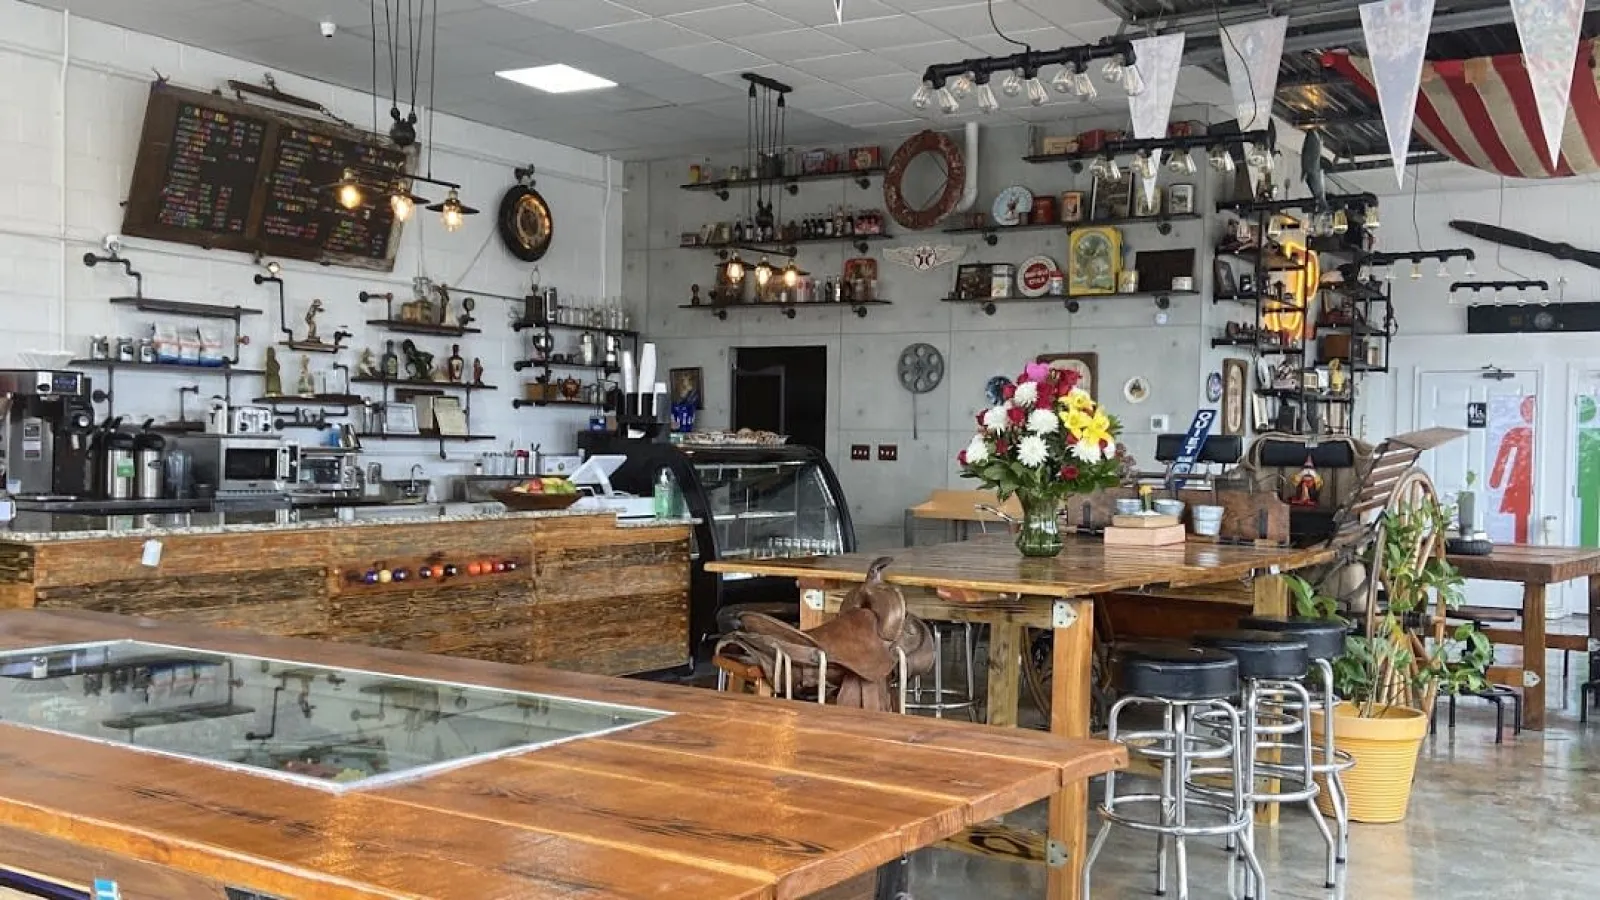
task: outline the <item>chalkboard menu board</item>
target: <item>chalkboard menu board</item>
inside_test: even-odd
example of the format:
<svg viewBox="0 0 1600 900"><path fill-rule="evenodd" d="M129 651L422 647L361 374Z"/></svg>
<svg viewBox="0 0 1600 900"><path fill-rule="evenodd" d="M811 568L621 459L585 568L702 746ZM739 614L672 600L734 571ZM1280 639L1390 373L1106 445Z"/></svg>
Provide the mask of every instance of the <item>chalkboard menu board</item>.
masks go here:
<svg viewBox="0 0 1600 900"><path fill-rule="evenodd" d="M369 192L369 203L351 211L342 207L328 186L338 182L346 168L404 171L410 158L378 135L159 82L152 85L123 225L126 234L197 245L384 270L391 269L401 226L377 191Z"/></svg>

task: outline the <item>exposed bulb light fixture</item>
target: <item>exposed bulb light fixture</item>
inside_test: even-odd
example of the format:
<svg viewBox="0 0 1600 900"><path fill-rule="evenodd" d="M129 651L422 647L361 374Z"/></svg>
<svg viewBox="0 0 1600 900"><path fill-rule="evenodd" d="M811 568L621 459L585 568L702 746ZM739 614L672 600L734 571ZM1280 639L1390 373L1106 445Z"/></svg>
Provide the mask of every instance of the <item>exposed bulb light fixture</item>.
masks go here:
<svg viewBox="0 0 1600 900"><path fill-rule="evenodd" d="M947 115L953 114L959 111L959 101L948 86L940 89L937 92L939 106L942 112Z"/></svg>
<svg viewBox="0 0 1600 900"><path fill-rule="evenodd" d="M1451 273L1449 269L1447 260L1442 259L1439 264L1439 267L1437 273L1438 277L1447 279L1451 277Z"/></svg>
<svg viewBox="0 0 1600 900"><path fill-rule="evenodd" d="M1378 205L1374 204L1365 208L1364 213L1364 228L1369 231L1377 230L1380 226L1379 213L1379 209Z"/></svg>
<svg viewBox="0 0 1600 900"><path fill-rule="evenodd" d="M984 113L993 113L999 110L999 102L990 86L986 81L978 85L976 92L979 109Z"/></svg>
<svg viewBox="0 0 1600 900"><path fill-rule="evenodd" d="M1468 279L1474 279L1478 277L1473 260L1469 257L1466 262L1464 273L1464 277Z"/></svg>
<svg viewBox="0 0 1600 900"><path fill-rule="evenodd" d="M772 277L774 270L767 258L764 255L753 271L758 285L763 288L768 284Z"/></svg>
<svg viewBox="0 0 1600 900"><path fill-rule="evenodd" d="M1049 93L1044 84L1038 77L1034 76L1028 79L1026 83L1026 90L1029 103L1035 107L1043 106L1049 99Z"/></svg>
<svg viewBox="0 0 1600 900"><path fill-rule="evenodd" d="M935 92L932 82L926 80L921 82L911 98L912 105L919 110L926 110L932 103Z"/></svg>
<svg viewBox="0 0 1600 900"><path fill-rule="evenodd" d="M1235 163L1232 155L1228 148L1221 145L1211 147L1208 151L1208 160L1211 167L1216 173L1229 173L1235 171Z"/></svg>
<svg viewBox="0 0 1600 900"><path fill-rule="evenodd" d="M1386 268L1384 278L1387 281L1393 281L1397 280L1397 274L1395 266L1392 265Z"/></svg>
<svg viewBox="0 0 1600 900"><path fill-rule="evenodd" d="M1099 90L1085 68L1079 68L1073 77L1073 87L1075 95L1085 102L1095 101Z"/></svg>
<svg viewBox="0 0 1600 900"><path fill-rule="evenodd" d="M1102 156L1095 159L1090 167L1091 175L1102 181L1113 182L1121 181L1121 169L1113 156Z"/></svg>
<svg viewBox="0 0 1600 900"><path fill-rule="evenodd" d="M1131 96L1137 96L1143 93L1146 87L1146 83L1136 66L1125 66L1122 73L1121 82L1125 93Z"/></svg>
<svg viewBox="0 0 1600 900"><path fill-rule="evenodd" d="M276 261L269 261L265 266L266 270L271 277L276 277L281 273L282 269L281 264Z"/></svg>
<svg viewBox="0 0 1600 900"><path fill-rule="evenodd" d="M971 72L967 72L956 77L949 87L956 99L963 99L971 93L975 86L976 76Z"/></svg>
<svg viewBox="0 0 1600 900"><path fill-rule="evenodd" d="M1420 261L1414 260L1413 261L1412 269L1410 275L1411 281L1420 280L1422 276Z"/></svg>
<svg viewBox="0 0 1600 900"><path fill-rule="evenodd" d="M1248 165L1254 168L1265 168L1271 164L1270 153L1264 145L1250 142L1246 154L1246 160Z"/></svg>
<svg viewBox="0 0 1600 900"><path fill-rule="evenodd" d="M1058 93L1065 94L1074 93L1073 84L1074 73L1069 66L1062 66L1051 80L1051 85Z"/></svg>
<svg viewBox="0 0 1600 900"><path fill-rule="evenodd" d="M1109 84L1118 84L1123 80L1125 67L1124 58L1120 53L1107 59L1101 70L1102 78Z"/></svg>
<svg viewBox="0 0 1600 900"><path fill-rule="evenodd" d="M794 259L791 258L784 267L782 274L782 280L785 287L792 288L797 287L800 279L800 274Z"/></svg>
<svg viewBox="0 0 1600 900"><path fill-rule="evenodd" d="M478 210L468 207L461 203L457 189L451 187L445 200L440 203L429 205L428 210L440 213L441 221L447 232L454 232L460 229L464 223L464 216L477 214Z"/></svg>
<svg viewBox="0 0 1600 900"><path fill-rule="evenodd" d="M347 209L355 209L363 205L365 201L365 195L352 170L345 169L337 189L337 199L341 206Z"/></svg>
<svg viewBox="0 0 1600 900"><path fill-rule="evenodd" d="M415 204L410 195L403 193L396 193L389 198L392 212L396 221L403 222L408 221L415 209Z"/></svg>
<svg viewBox="0 0 1600 900"><path fill-rule="evenodd" d="M1157 167L1153 156L1147 151L1142 151L1134 156L1133 167L1134 172L1143 179L1154 179L1157 175Z"/></svg>
<svg viewBox="0 0 1600 900"><path fill-rule="evenodd" d="M745 275L745 271L743 262L735 250L725 265L725 276L727 281L731 284L738 284L742 282Z"/></svg>
<svg viewBox="0 0 1600 900"><path fill-rule="evenodd" d="M1022 93L1023 87L1023 79L1019 71L1013 70L1004 78L1001 88L1003 94L1008 97L1017 97Z"/></svg>
<svg viewBox="0 0 1600 900"><path fill-rule="evenodd" d="M1334 234L1339 235L1347 233L1349 228L1348 214L1345 209L1341 208L1333 212L1331 228Z"/></svg>

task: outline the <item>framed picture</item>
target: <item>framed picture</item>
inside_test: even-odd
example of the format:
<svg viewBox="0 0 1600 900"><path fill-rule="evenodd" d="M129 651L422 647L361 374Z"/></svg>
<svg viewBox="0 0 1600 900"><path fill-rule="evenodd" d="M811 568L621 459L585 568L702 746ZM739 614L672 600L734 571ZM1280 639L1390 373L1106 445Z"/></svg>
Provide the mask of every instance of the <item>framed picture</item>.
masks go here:
<svg viewBox="0 0 1600 900"><path fill-rule="evenodd" d="M1094 397L1098 383L1098 354L1094 352L1070 352L1068 353L1049 353L1037 355L1035 362L1046 364L1051 368L1076 372L1080 377L1079 386Z"/></svg>
<svg viewBox="0 0 1600 900"><path fill-rule="evenodd" d="M450 436L460 436L468 434L468 421L459 398L439 396L433 400L432 407L433 420L438 434Z"/></svg>
<svg viewBox="0 0 1600 900"><path fill-rule="evenodd" d="M385 405L384 415L385 433L399 435L413 435L420 434L417 406L409 403L390 402Z"/></svg>
<svg viewBox="0 0 1600 900"><path fill-rule="evenodd" d="M1068 296L1100 295L1113 294L1118 291L1118 279L1122 264L1122 248L1120 232L1114 227L1099 226L1075 229L1070 233L1068 260Z"/></svg>
<svg viewBox="0 0 1600 900"><path fill-rule="evenodd" d="M1129 217L1134 176L1129 168L1118 181L1107 181L1097 178L1093 179L1090 209L1090 220L1102 220Z"/></svg>
<svg viewBox="0 0 1600 900"><path fill-rule="evenodd" d="M1080 191L1068 191L1062 193L1060 200L1060 223L1069 224L1081 222L1084 217L1084 193Z"/></svg>
<svg viewBox="0 0 1600 900"><path fill-rule="evenodd" d="M691 368L674 368L669 370L670 386L670 401L673 406L692 398L696 411L704 408L703 370L699 367Z"/></svg>
<svg viewBox="0 0 1600 900"><path fill-rule="evenodd" d="M1245 359L1229 358L1223 360L1222 371L1222 384L1220 416L1221 420L1221 433L1225 435L1243 435L1246 431L1246 403L1249 381L1248 363Z"/></svg>
<svg viewBox="0 0 1600 900"><path fill-rule="evenodd" d="M1166 210L1169 215L1190 215L1194 213L1195 209L1193 184L1174 184L1167 189L1167 205Z"/></svg>
<svg viewBox="0 0 1600 900"><path fill-rule="evenodd" d="M1157 187L1153 190L1148 198L1142 186L1135 184L1132 189L1134 209L1133 213L1134 217L1152 217L1161 214L1165 189Z"/></svg>
<svg viewBox="0 0 1600 900"><path fill-rule="evenodd" d="M1216 258L1214 262L1214 281L1213 290L1214 296L1221 298L1234 297L1239 293L1233 270L1230 264L1221 258Z"/></svg>
<svg viewBox="0 0 1600 900"><path fill-rule="evenodd" d="M964 300L973 300L988 297L990 290L991 265L986 263L960 264L957 269L953 298Z"/></svg>

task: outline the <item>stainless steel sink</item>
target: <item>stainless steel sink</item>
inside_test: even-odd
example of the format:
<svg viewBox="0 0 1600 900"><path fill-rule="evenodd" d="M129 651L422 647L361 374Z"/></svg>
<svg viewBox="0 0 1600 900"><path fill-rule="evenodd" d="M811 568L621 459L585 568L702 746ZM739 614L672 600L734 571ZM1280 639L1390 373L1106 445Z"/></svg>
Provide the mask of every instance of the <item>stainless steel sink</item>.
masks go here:
<svg viewBox="0 0 1600 900"><path fill-rule="evenodd" d="M379 483L379 499L388 504L404 505L411 504L421 504L426 501L431 481L426 479L405 479L403 480L384 480Z"/></svg>

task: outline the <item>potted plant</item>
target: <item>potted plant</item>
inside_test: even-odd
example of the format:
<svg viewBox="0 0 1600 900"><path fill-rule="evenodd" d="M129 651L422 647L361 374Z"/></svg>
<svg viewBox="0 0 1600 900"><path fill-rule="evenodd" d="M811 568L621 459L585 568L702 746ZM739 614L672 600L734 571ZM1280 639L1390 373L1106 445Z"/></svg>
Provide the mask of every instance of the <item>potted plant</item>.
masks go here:
<svg viewBox="0 0 1600 900"><path fill-rule="evenodd" d="M1460 538L1470 541L1476 533L1476 495L1473 489L1477 479L1475 471L1467 470L1464 479L1464 488L1458 492L1456 499L1457 511L1457 531Z"/></svg>
<svg viewBox="0 0 1600 900"><path fill-rule="evenodd" d="M1121 481L1123 449L1115 441L1121 430L1120 423L1080 387L1078 373L1032 362L1014 383L1003 386L1000 403L977 414L978 431L957 457L964 478L973 478L995 491L1002 502L1016 493L1024 513L1018 531L1016 544L1023 556L1052 557L1059 554L1063 546L1056 518L1063 498L1114 486Z"/></svg>
<svg viewBox="0 0 1600 900"><path fill-rule="evenodd" d="M1343 775L1351 820L1372 823L1398 822L1406 815L1417 756L1426 733L1433 703L1438 694L1481 690L1487 685L1483 675L1493 655L1488 638L1467 622L1446 635L1438 625L1430 642L1418 633L1417 622L1438 621L1461 602L1464 579L1439 550L1452 512L1428 496L1413 504L1384 513L1372 563L1389 595L1385 608L1369 610L1364 633L1347 636L1344 655L1333 662L1334 688L1340 700L1335 709L1335 745L1354 759L1355 765ZM1290 578L1297 615L1337 619L1333 599L1320 596L1303 580ZM1319 741L1324 728L1321 711L1312 712L1312 728ZM1326 800L1318 798L1326 813L1332 811Z"/></svg>

